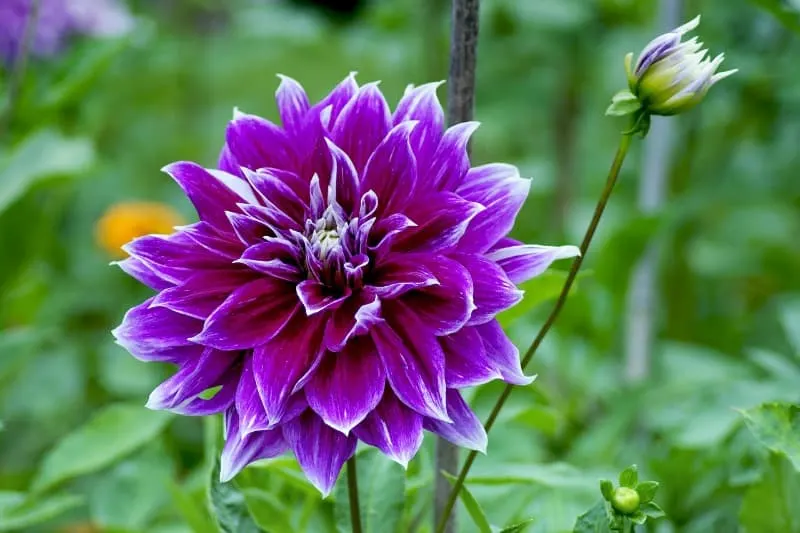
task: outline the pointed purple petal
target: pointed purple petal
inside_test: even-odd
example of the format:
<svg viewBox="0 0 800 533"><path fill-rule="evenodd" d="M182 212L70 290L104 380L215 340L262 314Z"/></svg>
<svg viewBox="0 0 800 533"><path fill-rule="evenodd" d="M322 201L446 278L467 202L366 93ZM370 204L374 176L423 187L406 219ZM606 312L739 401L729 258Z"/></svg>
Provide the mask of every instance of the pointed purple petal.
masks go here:
<svg viewBox="0 0 800 533"><path fill-rule="evenodd" d="M241 433L245 435L257 431L262 431L273 428L267 416L256 385L253 368L253 357L250 355L245 357L235 397L235 405L238 416Z"/></svg>
<svg viewBox="0 0 800 533"><path fill-rule="evenodd" d="M541 274L556 260L575 257L581 254L577 247L569 245L563 246L518 245L494 249L487 253L487 258L498 263L508 275L509 279L515 283L521 283Z"/></svg>
<svg viewBox="0 0 800 533"><path fill-rule="evenodd" d="M367 338L361 338L348 343L341 352L335 354L330 352L323 356L322 362L304 388L309 406L320 416L327 425L343 433L347 434L366 417L368 413L374 409L383 395L386 378L382 362L372 342Z"/></svg>
<svg viewBox="0 0 800 533"><path fill-rule="evenodd" d="M480 335L474 327L464 327L459 331L450 335L440 337L440 341L445 354L446 368L445 376L447 387L459 389L483 384L502 377L493 361L489 357Z"/></svg>
<svg viewBox="0 0 800 533"><path fill-rule="evenodd" d="M216 176L204 168L192 162L177 162L166 166L163 170L172 177L181 187L194 206L201 220L209 223L218 228L229 228L225 214L225 210L236 210L236 204L247 199L233 190ZM229 176L233 179L241 181L239 177Z"/></svg>
<svg viewBox="0 0 800 533"><path fill-rule="evenodd" d="M186 279L198 270L209 269L223 269L229 267L230 261L219 255L211 252L199 245L192 239L182 232L177 232L170 235L148 235L135 239L123 247L123 250L131 256L142 262L158 276L174 284L178 283Z"/></svg>
<svg viewBox="0 0 800 533"><path fill-rule="evenodd" d="M521 367L519 351L505 333L497 320L492 321L474 327L480 336L486 351L486 356L505 382L517 385L527 385L533 382L537 376L525 376Z"/></svg>
<svg viewBox="0 0 800 533"><path fill-rule="evenodd" d="M522 298L523 292L517 288L498 264L491 260L479 255L457 253L452 256L468 270L473 281L473 290L475 309L472 313L468 325L475 325L484 323L494 318L496 314L517 304Z"/></svg>
<svg viewBox="0 0 800 533"><path fill-rule="evenodd" d="M293 136L301 134L305 117L310 108L309 100L302 86L295 80L287 76L279 75L281 82L276 92L276 101L283 128Z"/></svg>
<svg viewBox="0 0 800 533"><path fill-rule="evenodd" d="M451 192L442 192L428 195L421 201L410 205L406 213L419 227L409 229L398 236L394 245L395 250L442 253L454 249L462 238L471 222L485 207L475 202L468 201Z"/></svg>
<svg viewBox="0 0 800 533"><path fill-rule="evenodd" d="M447 420L445 402L444 354L435 336L410 311L396 304L390 324L378 324L369 332L384 363L388 380L393 390L400 400L420 414L431 417Z"/></svg>
<svg viewBox="0 0 800 533"><path fill-rule="evenodd" d="M324 321L319 317L306 318L303 313L296 313L284 330L268 343L257 347L253 352L253 369L256 385L270 425L279 423L287 412L290 396L301 379L308 379L309 371L316 365L323 350L321 343Z"/></svg>
<svg viewBox="0 0 800 533"><path fill-rule="evenodd" d="M261 278L243 285L231 293L226 299L207 319L203 329L192 341L223 350L249 349L269 341L286 325L297 307L296 297L290 284L271 278Z"/></svg>
<svg viewBox="0 0 800 533"><path fill-rule="evenodd" d="M303 221L307 216L309 207L303 197L307 192L308 186L304 183L293 173L276 169L261 169L256 172L248 170L244 171L245 176L261 200L269 207L275 207L297 221Z"/></svg>
<svg viewBox="0 0 800 533"><path fill-rule="evenodd" d="M176 347L189 346L194 344L188 339L196 334L203 322L160 307L150 307L153 299L151 298L141 304L130 309L125 315L121 324L112 332L117 342L135 357L146 360L155 358L160 352L164 352Z"/></svg>
<svg viewBox="0 0 800 533"><path fill-rule="evenodd" d="M131 257L113 263L121 268L124 272L143 284L152 289L158 291L166 289L173 286L173 283L164 279L145 263L137 258Z"/></svg>
<svg viewBox="0 0 800 533"><path fill-rule="evenodd" d="M220 476L220 482L227 482L237 475L244 467L258 460L275 457L287 451L289 447L280 429L245 433L240 430L238 416L235 409L231 408L225 414L225 429L226 441L221 455Z"/></svg>
<svg viewBox="0 0 800 533"><path fill-rule="evenodd" d="M467 200L481 204L487 208L473 219L458 247L460 251L481 253L487 250L512 229L515 219L526 199L530 188L530 180L521 178L515 166L502 164L492 164L470 169L461 185L455 192Z"/></svg>
<svg viewBox="0 0 800 533"><path fill-rule="evenodd" d="M254 280L257 274L246 269L231 269L224 270L210 270L198 272L179 285L167 289L156 295L151 305L155 307L163 307L190 317L204 320L236 289L242 285Z"/></svg>
<svg viewBox="0 0 800 533"><path fill-rule="evenodd" d="M441 81L422 85L408 90L400 101L393 116L393 123L397 125L405 121L414 120L419 122L410 139L412 149L421 168L428 168L432 156L442 137L444 124L444 113L436 93Z"/></svg>
<svg viewBox="0 0 800 533"><path fill-rule="evenodd" d="M324 284L311 280L305 280L298 284L296 288L297 295L305 309L307 315L310 316L323 311L337 309L350 295L352 291L348 288L345 289L344 293L331 293L328 288Z"/></svg>
<svg viewBox="0 0 800 533"><path fill-rule="evenodd" d="M240 364L230 368L228 372L220 379L221 383L221 387L211 398L205 398L198 396L186 403L171 410L174 413L186 416L208 416L218 414L224 411L233 405L240 371Z"/></svg>
<svg viewBox="0 0 800 533"><path fill-rule="evenodd" d="M417 315L426 328L434 331L436 335L446 335L456 332L466 324L475 308L473 296L473 285L472 278L466 268L458 262L443 256L421 257L417 255L419 264L433 273L438 284L422 288L404 294L400 300ZM384 302L387 306L393 302Z"/></svg>
<svg viewBox="0 0 800 533"><path fill-rule="evenodd" d="M429 189L441 191L452 191L460 186L470 167L469 157L467 149L470 138L480 125L476 122L465 122L452 126L446 130L437 148L427 169L427 173L421 180Z"/></svg>
<svg viewBox="0 0 800 533"><path fill-rule="evenodd" d="M272 239L249 247L236 262L247 266L254 271L287 281L298 282L302 279L302 272L297 263L297 250L292 243L279 239Z"/></svg>
<svg viewBox="0 0 800 533"><path fill-rule="evenodd" d="M283 432L299 463L311 483L326 497L331 491L345 462L352 456L355 450L357 439L353 435L347 436L327 426L320 417L313 413L307 412L283 426Z"/></svg>
<svg viewBox="0 0 800 533"><path fill-rule="evenodd" d="M231 366L237 362L237 354L218 351L207 347L198 358L184 361L177 372L153 390L150 395L146 406L150 409L157 410L172 410L179 408L193 400L206 390L221 385L221 380Z"/></svg>
<svg viewBox="0 0 800 533"><path fill-rule="evenodd" d="M417 163L410 144L410 136L418 122L403 122L392 129L380 143L367 161L361 185L362 190L373 190L382 201L378 208L379 214L390 214L402 210L413 197L417 180Z"/></svg>
<svg viewBox="0 0 800 533"><path fill-rule="evenodd" d="M463 399L458 391L453 389L447 389L447 411L453 423L444 422L425 417L423 424L426 429L437 434L441 437L460 447L475 450L485 454L487 443L487 435L481 423Z"/></svg>
<svg viewBox="0 0 800 533"><path fill-rule="evenodd" d="M223 231L219 231L210 224L206 222L201 221L193 224L178 228L181 234L201 247L212 254L217 255L226 260L231 261L239 257L244 249L244 246L239 239L228 231L229 227Z"/></svg>
<svg viewBox="0 0 800 533"><path fill-rule="evenodd" d="M371 328L382 321L380 300L377 295L362 291L350 297L341 307L333 312L326 325L324 341L328 350L336 352L340 351L350 339L368 333Z"/></svg>
<svg viewBox="0 0 800 533"><path fill-rule="evenodd" d="M343 209L348 214L353 213L358 203L357 199L360 197L360 189L358 173L353 163L347 154L330 140L326 138L325 141L331 155L331 182L335 183L335 197L336 201Z"/></svg>
<svg viewBox="0 0 800 533"><path fill-rule="evenodd" d="M247 215L233 212L226 212L230 225L238 238L245 246L251 246L263 242L264 237L271 234L271 230L267 224L261 220Z"/></svg>
<svg viewBox="0 0 800 533"><path fill-rule="evenodd" d="M390 458L406 468L410 460L415 456L423 441L422 417L414 411L406 406L391 392L387 391L376 408L354 430L355 435L362 441L379 449Z"/></svg>
<svg viewBox="0 0 800 533"><path fill-rule="evenodd" d="M426 264L426 257L422 257L415 254L398 254L377 267L373 272L371 289L383 300L397 298L410 291L441 284L433 272Z"/></svg>
<svg viewBox="0 0 800 533"><path fill-rule="evenodd" d="M266 119L236 111L233 119L229 124L226 131L226 143L232 159L236 161L237 166L254 170L266 167L273 167L291 171L295 170L295 155L285 132L280 128Z"/></svg>
<svg viewBox="0 0 800 533"><path fill-rule="evenodd" d="M391 126L390 111L388 106L376 84L372 83L361 87L355 97L346 104L331 127L331 140L349 155L357 171L361 172L364 168L369 157L388 132Z"/></svg>

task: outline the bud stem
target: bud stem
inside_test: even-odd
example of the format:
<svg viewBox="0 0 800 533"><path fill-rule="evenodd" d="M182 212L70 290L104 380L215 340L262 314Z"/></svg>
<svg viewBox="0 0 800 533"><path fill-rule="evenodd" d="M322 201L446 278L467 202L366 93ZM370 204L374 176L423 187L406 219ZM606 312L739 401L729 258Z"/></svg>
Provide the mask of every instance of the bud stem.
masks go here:
<svg viewBox="0 0 800 533"><path fill-rule="evenodd" d="M352 533L362 533L362 527L360 517L360 509L358 487L357 477L356 458L354 454L347 462L348 491L351 520Z"/></svg>
<svg viewBox="0 0 800 533"><path fill-rule="evenodd" d="M595 208L594 213L580 246L581 254L576 257L571 267L567 278L556 303L546 321L524 355L521 364L523 371L534 355L558 317L567 299L569 293L585 258L594 235L617 180L620 171L628 151L633 135L637 130L632 123L631 128L622 133L617 151L609 172L604 188ZM454 484L437 526L436 533L443 533L449 516L468 473L476 457L478 452L471 451L463 465ZM491 430L503 406L513 390L514 386L509 384L505 387L485 423L485 429L487 433Z"/></svg>

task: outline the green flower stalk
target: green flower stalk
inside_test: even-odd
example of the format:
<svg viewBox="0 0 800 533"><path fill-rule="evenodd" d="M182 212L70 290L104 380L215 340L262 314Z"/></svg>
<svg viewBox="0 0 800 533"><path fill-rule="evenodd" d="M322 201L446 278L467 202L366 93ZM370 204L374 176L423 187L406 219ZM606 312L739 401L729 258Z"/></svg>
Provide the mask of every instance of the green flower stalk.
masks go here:
<svg viewBox="0 0 800 533"><path fill-rule="evenodd" d="M632 52L625 56L625 65L629 89L616 94L606 114L617 115L639 114L642 118L641 123L646 125L650 115L674 115L685 112L700 103L713 85L736 72L736 69L720 72L716 72L724 59L724 53L711 59L703 44L694 37L684 42L682 36L698 27L700 20L698 16L689 22L652 40L642 51L634 65ZM646 132L646 127L641 127L642 131Z"/></svg>

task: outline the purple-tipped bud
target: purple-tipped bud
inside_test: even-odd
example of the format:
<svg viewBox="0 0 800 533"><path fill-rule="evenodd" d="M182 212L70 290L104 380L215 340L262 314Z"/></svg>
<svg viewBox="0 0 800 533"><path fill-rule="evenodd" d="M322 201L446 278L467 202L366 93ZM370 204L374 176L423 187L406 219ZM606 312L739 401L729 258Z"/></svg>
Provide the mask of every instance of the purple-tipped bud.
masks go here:
<svg viewBox="0 0 800 533"><path fill-rule="evenodd" d="M712 59L708 57L702 43L695 38L682 42L682 37L699 26L700 16L666 34L656 37L644 48L634 66L632 54L628 54L624 60L631 93L636 97L641 105L649 114L662 115L674 115L685 111L697 105L704 97L712 85L736 72L736 69L718 73L717 71L725 56L721 54Z"/></svg>

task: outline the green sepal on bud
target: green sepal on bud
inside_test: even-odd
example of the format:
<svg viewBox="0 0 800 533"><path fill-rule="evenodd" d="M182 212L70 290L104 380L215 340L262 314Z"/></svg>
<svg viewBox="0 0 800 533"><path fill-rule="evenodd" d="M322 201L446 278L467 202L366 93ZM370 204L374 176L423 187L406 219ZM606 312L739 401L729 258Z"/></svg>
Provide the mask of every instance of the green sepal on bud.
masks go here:
<svg viewBox="0 0 800 533"><path fill-rule="evenodd" d="M605 114L608 116L625 116L635 113L641 109L641 104L637 96L628 90L624 90L615 94L612 98L612 103L607 109Z"/></svg>

